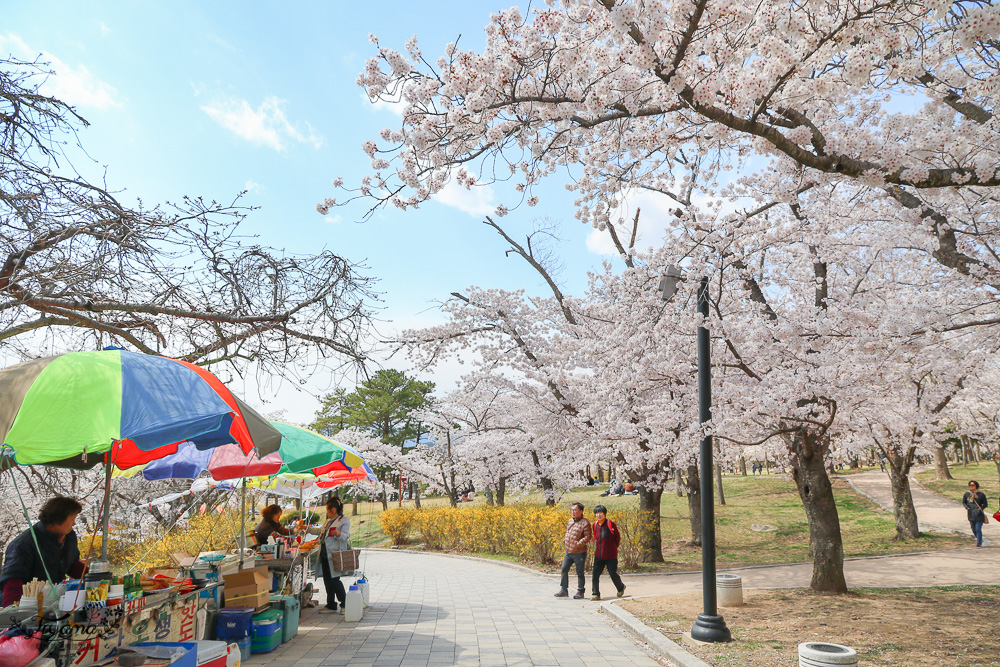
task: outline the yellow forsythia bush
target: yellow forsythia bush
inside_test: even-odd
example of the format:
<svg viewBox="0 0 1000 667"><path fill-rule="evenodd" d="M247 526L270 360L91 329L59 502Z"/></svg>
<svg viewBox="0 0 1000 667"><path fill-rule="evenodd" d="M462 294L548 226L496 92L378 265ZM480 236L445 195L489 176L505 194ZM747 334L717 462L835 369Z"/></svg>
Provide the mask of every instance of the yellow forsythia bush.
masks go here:
<svg viewBox="0 0 1000 667"><path fill-rule="evenodd" d="M179 523L171 529L153 529L150 534L118 534L113 528L109 536L109 558L114 568L125 568L133 570L149 567L172 565L168 554L182 552L195 555L202 551L220 550L227 552L236 548L241 528L239 510L232 510L221 513L211 513L197 516ZM82 556L87 557L93 540L93 557L97 557L101 548L101 534L81 536L79 548ZM247 519L246 530L251 531L256 525Z"/></svg>
<svg viewBox="0 0 1000 667"><path fill-rule="evenodd" d="M564 553L563 538L569 517L568 506L548 507L543 505L515 504L504 506L435 507L418 510L393 508L381 513L378 518L382 528L394 545L404 544L411 535L422 540L428 550L453 550L504 555L541 564L558 562ZM619 528L622 536L619 552L620 567L632 569L640 561L642 540L653 525L650 514L630 505L609 507L609 515ZM593 521L593 515L587 515L588 520Z"/></svg>
<svg viewBox="0 0 1000 667"><path fill-rule="evenodd" d="M414 522L418 510L407 508L395 508L384 511L378 515L378 521L383 531L390 540L394 546L399 546L406 543L408 534Z"/></svg>

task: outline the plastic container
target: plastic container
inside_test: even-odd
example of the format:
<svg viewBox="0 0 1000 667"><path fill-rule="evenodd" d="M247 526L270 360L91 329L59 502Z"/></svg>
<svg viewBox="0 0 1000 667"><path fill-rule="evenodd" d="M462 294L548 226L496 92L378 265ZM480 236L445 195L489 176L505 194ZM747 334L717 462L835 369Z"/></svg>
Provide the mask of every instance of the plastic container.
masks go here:
<svg viewBox="0 0 1000 667"><path fill-rule="evenodd" d="M361 592L362 596L363 606L368 607L370 603L370 586L368 581L364 578L356 580L356 584Z"/></svg>
<svg viewBox="0 0 1000 667"><path fill-rule="evenodd" d="M240 656L240 660L244 663L250 659L252 653L251 646L252 639L249 636L239 640L236 643L239 649Z"/></svg>
<svg viewBox="0 0 1000 667"><path fill-rule="evenodd" d="M220 640L238 640L251 637L252 630L253 608L224 608L219 611L216 629L216 637Z"/></svg>
<svg viewBox="0 0 1000 667"><path fill-rule="evenodd" d="M297 635L298 631L301 604L298 596L290 596L272 595L270 598L271 602L279 607L283 611L282 628L282 639L283 643L289 641Z"/></svg>
<svg viewBox="0 0 1000 667"><path fill-rule="evenodd" d="M344 618L345 622L356 622L360 621L362 617L363 597L358 585L351 585L345 596L344 613Z"/></svg>
<svg viewBox="0 0 1000 667"><path fill-rule="evenodd" d="M270 609L254 616L251 649L252 654L266 653L272 651L282 644L283 613L282 609Z"/></svg>
<svg viewBox="0 0 1000 667"><path fill-rule="evenodd" d="M196 659L199 666L209 665L215 667L221 658L221 665L224 666L227 654L228 644L224 641L196 641Z"/></svg>
<svg viewBox="0 0 1000 667"><path fill-rule="evenodd" d="M241 667L242 659L241 651L239 645L235 643L231 643L227 645L226 667Z"/></svg>

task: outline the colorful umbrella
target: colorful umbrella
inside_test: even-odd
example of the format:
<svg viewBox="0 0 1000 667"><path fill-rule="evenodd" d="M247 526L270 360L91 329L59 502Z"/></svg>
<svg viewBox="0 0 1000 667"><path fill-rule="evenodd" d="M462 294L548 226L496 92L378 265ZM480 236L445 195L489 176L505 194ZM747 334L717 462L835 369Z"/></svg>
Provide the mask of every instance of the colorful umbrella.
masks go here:
<svg viewBox="0 0 1000 667"><path fill-rule="evenodd" d="M70 464L75 460L88 467L103 458L95 455L88 463L88 455L104 454L119 442L119 450L149 451L175 442L194 439L218 431L232 408L199 374L184 364L172 359L118 350L76 352L24 362L0 371L0 432L4 448L20 464Z"/></svg>
<svg viewBox="0 0 1000 667"><path fill-rule="evenodd" d="M210 452L200 451L195 447L183 444L177 448L176 453L149 463L141 470L145 479L150 480L173 478L194 478L207 470L214 479L220 480L269 476L281 473L310 473L320 476L333 472L348 472L364 464L363 457L350 447L303 428L279 422L269 422L281 434L281 441L278 451L261 458L254 452L246 454L237 446L229 445L216 448Z"/></svg>

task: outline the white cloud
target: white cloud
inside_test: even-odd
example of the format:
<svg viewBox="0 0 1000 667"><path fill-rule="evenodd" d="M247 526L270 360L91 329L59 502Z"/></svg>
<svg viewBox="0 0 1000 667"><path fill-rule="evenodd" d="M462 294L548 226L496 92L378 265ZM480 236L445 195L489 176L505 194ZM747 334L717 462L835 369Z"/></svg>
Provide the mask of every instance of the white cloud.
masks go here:
<svg viewBox="0 0 1000 667"><path fill-rule="evenodd" d="M676 202L665 195L648 191L641 191L626 198L623 204L612 210L610 218L616 225L616 230L623 245L627 245L631 237L632 226L636 210L640 208L640 214L635 247L640 250L658 245L666 233L667 223L677 206ZM586 247L591 252L604 255L618 255L609 232L593 229L586 239Z"/></svg>
<svg viewBox="0 0 1000 667"><path fill-rule="evenodd" d="M261 184L250 179L245 182L243 189L247 192L250 193L258 193L262 192L262 188Z"/></svg>
<svg viewBox="0 0 1000 667"><path fill-rule="evenodd" d="M102 37L107 37L112 32L109 26L103 21L98 20L97 24L100 30Z"/></svg>
<svg viewBox="0 0 1000 667"><path fill-rule="evenodd" d="M379 111L387 111L401 118L403 111L403 103L397 99L393 100L376 99L372 101L365 92L361 92L360 97L366 107Z"/></svg>
<svg viewBox="0 0 1000 667"><path fill-rule="evenodd" d="M443 204L460 210L474 217L480 217L494 213L496 206L493 202L495 194L490 186L474 186L468 190L452 179L444 188L434 195L433 199Z"/></svg>
<svg viewBox="0 0 1000 667"><path fill-rule="evenodd" d="M293 124L286 115L283 109L285 101L273 96L265 99L256 110L245 100L231 97L217 98L212 102L201 107L211 118L224 128L253 143L267 146L277 151L284 151L289 142L308 143L319 149L323 142L323 138L317 134L308 123Z"/></svg>
<svg viewBox="0 0 1000 667"><path fill-rule="evenodd" d="M343 221L343 217L338 214L330 215L324 216L323 220L329 224L338 224Z"/></svg>
<svg viewBox="0 0 1000 667"><path fill-rule="evenodd" d="M82 64L73 67L49 52L32 49L18 35L8 33L0 36L0 51L5 51L22 60L33 61L37 58L40 62L47 63L54 75L47 78L41 87L42 92L74 106L98 109L105 109L122 106L117 89L100 79Z"/></svg>
<svg viewBox="0 0 1000 667"><path fill-rule="evenodd" d="M630 239L636 210L640 211L635 247L640 250L659 246L667 233L668 225L679 205L672 199L662 194L645 190L627 196L623 204L613 209L609 218L615 223L619 239L626 248ZM749 206L751 202L728 199L711 198L697 192L692 195L692 203L697 210L712 215L725 215ZM586 247L591 252L604 255L618 255L608 231L593 229L586 239ZM722 201L720 207L713 204Z"/></svg>

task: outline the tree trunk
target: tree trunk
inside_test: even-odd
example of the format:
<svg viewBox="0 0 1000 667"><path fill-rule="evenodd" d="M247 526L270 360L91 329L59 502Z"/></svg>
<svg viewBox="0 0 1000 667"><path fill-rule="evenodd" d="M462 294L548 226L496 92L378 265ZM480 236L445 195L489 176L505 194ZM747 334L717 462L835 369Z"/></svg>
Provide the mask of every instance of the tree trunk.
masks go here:
<svg viewBox="0 0 1000 667"><path fill-rule="evenodd" d="M539 458L536 451L532 450L531 453L532 460L540 480L542 490L545 497L545 502L546 506L555 507L554 486L550 478L543 474Z"/></svg>
<svg viewBox="0 0 1000 667"><path fill-rule="evenodd" d="M506 476L501 476L498 483L496 493L496 501L498 506L504 506L505 499Z"/></svg>
<svg viewBox="0 0 1000 667"><path fill-rule="evenodd" d="M662 552L661 517L661 505L662 487L652 488L647 483L640 483L637 487L639 498L639 508L641 512L646 512L651 523L648 530L644 533L642 541L640 561L650 563L661 563L665 561Z"/></svg>
<svg viewBox="0 0 1000 667"><path fill-rule="evenodd" d="M352 516L358 516L359 513L358 508L358 494L356 488L352 492Z"/></svg>
<svg viewBox="0 0 1000 667"><path fill-rule="evenodd" d="M687 478L686 482L690 521L691 536L692 534L691 544L695 546L702 546L702 522L700 494L700 479L697 465L689 465L687 469Z"/></svg>
<svg viewBox="0 0 1000 667"><path fill-rule="evenodd" d="M683 497L684 493L684 486L682 478L682 474L679 468L674 470L674 478L676 490L676 497Z"/></svg>
<svg viewBox="0 0 1000 667"><path fill-rule="evenodd" d="M858 454L854 454L851 458L849 462L849 469L858 469L860 466L860 462Z"/></svg>
<svg viewBox="0 0 1000 667"><path fill-rule="evenodd" d="M765 451L764 457L764 461L767 474L771 473L770 472L770 464Z"/></svg>
<svg viewBox="0 0 1000 667"><path fill-rule="evenodd" d="M843 594L847 592L844 570L843 545L838 513L832 489L832 485L826 470L825 455L829 446L828 437L804 428L794 433L789 443L791 472L806 512L810 530L810 548L813 559L813 569L810 588L817 593Z"/></svg>
<svg viewBox="0 0 1000 667"><path fill-rule="evenodd" d="M418 483L414 482L411 485L411 497L414 501L415 507L417 510L421 509L420 488Z"/></svg>
<svg viewBox="0 0 1000 667"><path fill-rule="evenodd" d="M494 496L493 491L490 485L488 484L485 490L485 494L486 502L487 506L494 506L495 502L494 501Z"/></svg>
<svg viewBox="0 0 1000 667"><path fill-rule="evenodd" d="M920 537L918 519L912 498L909 475L898 472L896 465L891 465L890 470L894 515L896 530L895 540L910 540Z"/></svg>
<svg viewBox="0 0 1000 667"><path fill-rule="evenodd" d="M969 460L969 446L964 435L961 439L960 443L962 454L963 467L967 467Z"/></svg>
<svg viewBox="0 0 1000 667"><path fill-rule="evenodd" d="M717 489L718 503L721 507L726 505L722 479L722 467L718 461L716 461L713 466L714 470L716 490Z"/></svg>
<svg viewBox="0 0 1000 667"><path fill-rule="evenodd" d="M739 473L743 476L747 476L747 472L746 461L744 457L740 456L738 460L738 465Z"/></svg>
<svg viewBox="0 0 1000 667"><path fill-rule="evenodd" d="M933 448L934 459L935 463L936 479L939 480L954 479L950 472L944 446L939 444Z"/></svg>

